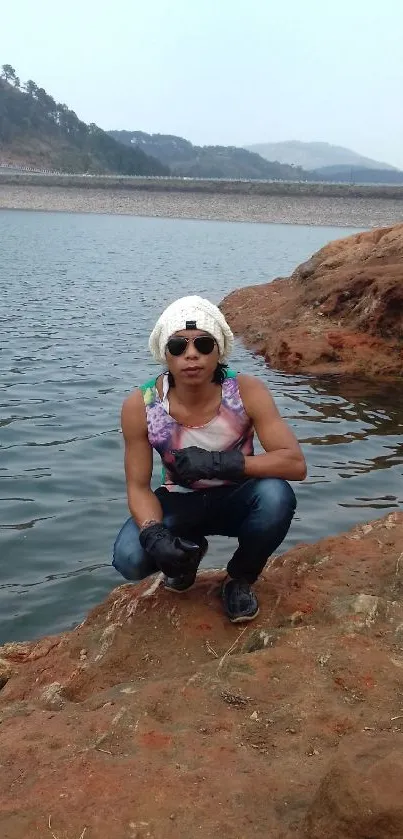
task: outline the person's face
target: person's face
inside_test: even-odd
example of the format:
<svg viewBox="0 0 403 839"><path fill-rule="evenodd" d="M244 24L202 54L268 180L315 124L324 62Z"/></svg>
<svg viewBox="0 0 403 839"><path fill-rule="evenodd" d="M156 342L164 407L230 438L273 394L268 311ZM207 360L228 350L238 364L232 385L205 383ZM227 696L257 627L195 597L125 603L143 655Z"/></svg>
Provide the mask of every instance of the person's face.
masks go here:
<svg viewBox="0 0 403 839"><path fill-rule="evenodd" d="M168 368L175 379L187 384L198 385L211 381L219 359L219 350L216 342L209 333L195 329L185 329L174 333L168 341L166 349L166 357ZM198 338L202 338L199 343ZM183 341L184 337L187 341Z"/></svg>

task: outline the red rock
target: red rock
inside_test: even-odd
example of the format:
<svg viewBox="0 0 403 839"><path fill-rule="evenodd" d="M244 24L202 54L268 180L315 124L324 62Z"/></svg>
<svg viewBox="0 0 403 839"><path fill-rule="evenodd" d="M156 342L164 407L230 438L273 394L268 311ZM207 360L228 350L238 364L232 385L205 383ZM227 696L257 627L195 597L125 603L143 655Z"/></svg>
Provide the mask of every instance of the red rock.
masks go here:
<svg viewBox="0 0 403 839"><path fill-rule="evenodd" d="M369 375L401 375L403 371L403 223L393 227L374 230L332 242L314 254L312 258L298 267L289 279L278 279L270 283L237 290L223 300L221 307L233 330L244 338L246 343L264 356L271 367L298 373L335 373Z"/></svg>
<svg viewBox="0 0 403 839"><path fill-rule="evenodd" d="M338 799L334 760L341 742L351 779L358 743L385 742L382 753L366 750L354 778L355 790L364 786L376 812L385 812L385 825L399 824L401 794L387 801L385 784L376 798L375 783L394 761L400 769L402 652L403 514L396 512L369 524L357 526L350 533L296 548L271 563L256 587L262 606L257 621L244 627L230 625L222 614L218 589L222 572L201 573L193 589L179 598L164 590L156 577L138 586L121 585L73 631L25 644L8 644L0 649L0 809L0 836L5 839L74 838L105 839L132 837L160 839L237 839L241 837L305 839L308 823L318 838L321 823L328 825L323 835L338 839L344 811ZM383 736L390 732L390 752ZM389 787L398 793L398 779Z"/></svg>
<svg viewBox="0 0 403 839"><path fill-rule="evenodd" d="M403 741L393 733L374 737L372 731L347 739L338 749L311 805L306 821L306 836L310 839L322 839L328 835L332 839L401 839L403 832Z"/></svg>

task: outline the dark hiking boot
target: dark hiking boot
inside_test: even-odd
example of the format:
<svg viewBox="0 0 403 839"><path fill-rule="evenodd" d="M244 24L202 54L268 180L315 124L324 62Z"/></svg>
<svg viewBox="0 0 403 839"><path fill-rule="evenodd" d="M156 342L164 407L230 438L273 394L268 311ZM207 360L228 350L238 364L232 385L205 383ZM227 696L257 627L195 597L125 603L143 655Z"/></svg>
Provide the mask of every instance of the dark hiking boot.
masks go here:
<svg viewBox="0 0 403 839"><path fill-rule="evenodd" d="M259 607L257 598L248 582L244 580L228 579L222 584L221 594L225 611L229 619L232 623L252 621L259 613Z"/></svg>
<svg viewBox="0 0 403 839"><path fill-rule="evenodd" d="M183 593L193 586L196 579L198 568L208 549L208 543L207 541L203 536L200 547L200 558L195 562L191 562L191 570L188 572L176 577L164 577L163 584L165 588L176 593Z"/></svg>

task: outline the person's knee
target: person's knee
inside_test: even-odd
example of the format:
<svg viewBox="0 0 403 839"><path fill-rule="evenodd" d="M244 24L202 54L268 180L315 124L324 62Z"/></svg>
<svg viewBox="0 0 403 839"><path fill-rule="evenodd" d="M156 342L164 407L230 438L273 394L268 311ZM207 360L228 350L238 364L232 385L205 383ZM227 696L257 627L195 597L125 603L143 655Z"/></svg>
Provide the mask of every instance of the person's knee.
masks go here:
<svg viewBox="0 0 403 839"><path fill-rule="evenodd" d="M140 544L138 537L138 530L132 519L128 519L119 532L114 544L112 564L115 568L126 580L133 581L139 581L150 575L153 571L149 566L149 561Z"/></svg>
<svg viewBox="0 0 403 839"><path fill-rule="evenodd" d="M262 522L268 522L273 523L291 521L296 508L296 496L291 486L286 480L278 478L264 478L255 480L254 493L254 504L259 513L259 517Z"/></svg>

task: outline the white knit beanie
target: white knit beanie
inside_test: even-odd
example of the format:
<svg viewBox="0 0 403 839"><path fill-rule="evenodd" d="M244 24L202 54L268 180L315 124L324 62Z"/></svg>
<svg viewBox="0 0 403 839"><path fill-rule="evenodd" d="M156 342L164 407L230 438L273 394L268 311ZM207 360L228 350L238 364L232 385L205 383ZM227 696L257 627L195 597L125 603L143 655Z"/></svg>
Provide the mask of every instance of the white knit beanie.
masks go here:
<svg viewBox="0 0 403 839"><path fill-rule="evenodd" d="M157 362L164 364L166 360L165 354L168 340L175 332L188 329L196 329L207 332L214 337L218 345L220 361L225 361L231 352L234 340L232 332L223 315L216 305L201 297L195 295L183 297L175 301L166 308L159 318L149 338L149 349Z"/></svg>

